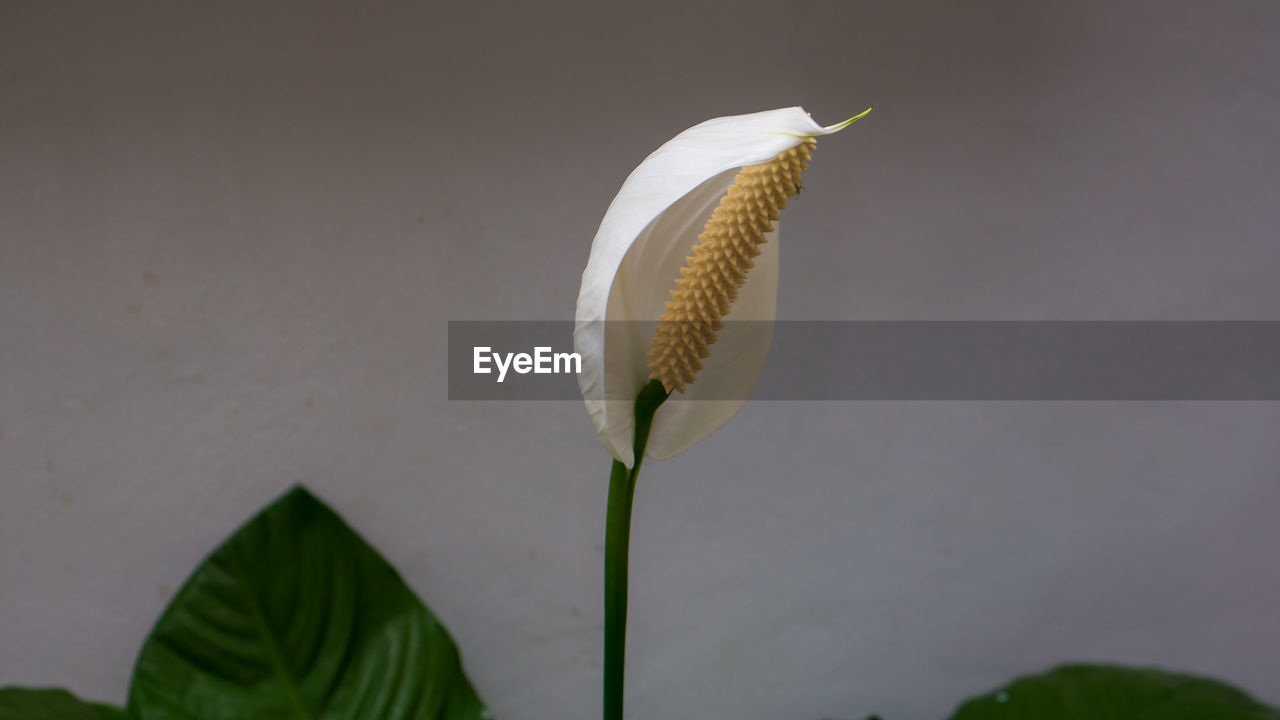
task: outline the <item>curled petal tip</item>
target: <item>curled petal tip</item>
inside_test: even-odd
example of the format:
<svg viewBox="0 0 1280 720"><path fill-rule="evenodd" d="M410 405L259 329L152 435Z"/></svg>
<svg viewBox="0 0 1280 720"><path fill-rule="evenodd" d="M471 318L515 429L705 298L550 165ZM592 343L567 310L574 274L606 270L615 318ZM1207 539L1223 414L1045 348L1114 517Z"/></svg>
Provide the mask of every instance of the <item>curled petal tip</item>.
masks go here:
<svg viewBox="0 0 1280 720"><path fill-rule="evenodd" d="M867 109L856 115L844 121L824 128L825 132L832 133L843 129L866 116L872 111L873 107L868 107Z"/></svg>

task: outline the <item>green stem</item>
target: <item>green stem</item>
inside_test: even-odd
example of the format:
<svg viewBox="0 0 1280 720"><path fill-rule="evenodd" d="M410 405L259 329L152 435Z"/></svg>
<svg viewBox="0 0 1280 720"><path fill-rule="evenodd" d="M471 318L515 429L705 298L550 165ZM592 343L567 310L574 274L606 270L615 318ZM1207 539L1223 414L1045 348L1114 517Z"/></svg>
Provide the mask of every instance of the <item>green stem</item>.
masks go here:
<svg viewBox="0 0 1280 720"><path fill-rule="evenodd" d="M611 470L607 509L605 553L605 619L603 720L623 720L623 704L629 536L632 505L636 481L655 412L669 395L660 382L654 379L641 390L635 404L634 461L630 470L620 461L614 460Z"/></svg>

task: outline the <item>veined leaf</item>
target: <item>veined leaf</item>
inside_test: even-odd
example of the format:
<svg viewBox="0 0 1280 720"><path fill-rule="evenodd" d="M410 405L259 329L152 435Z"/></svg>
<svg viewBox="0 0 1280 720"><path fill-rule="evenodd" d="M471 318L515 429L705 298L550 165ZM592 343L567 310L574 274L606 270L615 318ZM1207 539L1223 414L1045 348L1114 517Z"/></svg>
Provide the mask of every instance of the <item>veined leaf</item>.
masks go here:
<svg viewBox="0 0 1280 720"><path fill-rule="evenodd" d="M207 720L287 719L482 720L490 716L462 671L458 652L446 630L403 582L395 570L326 506L302 488L295 488L242 527L199 566L165 611L142 648L133 675L128 711L142 720L194 719Z"/></svg>
<svg viewBox="0 0 1280 720"><path fill-rule="evenodd" d="M1101 665L1066 665L1040 675L1023 677L1000 689L965 702L953 716L951 720L1280 720L1280 712L1259 703L1240 690L1211 679L1154 670Z"/></svg>
<svg viewBox="0 0 1280 720"><path fill-rule="evenodd" d="M124 710L107 705L83 702L66 690L54 688L30 688L11 686L0 688L0 720L124 720L127 716Z"/></svg>

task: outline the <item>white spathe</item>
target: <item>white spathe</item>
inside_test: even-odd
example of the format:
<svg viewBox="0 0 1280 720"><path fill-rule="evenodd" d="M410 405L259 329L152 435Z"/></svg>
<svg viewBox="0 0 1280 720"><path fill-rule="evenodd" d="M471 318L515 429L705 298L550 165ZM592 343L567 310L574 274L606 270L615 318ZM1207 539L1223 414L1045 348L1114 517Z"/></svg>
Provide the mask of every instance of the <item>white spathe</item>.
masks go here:
<svg viewBox="0 0 1280 720"><path fill-rule="evenodd" d="M595 236L583 278L575 318L575 351L583 357L579 383L589 413L607 450L629 468L633 463L634 400L648 380L647 353L654 329L682 267L710 215L742 167L766 162L807 139L839 131L866 113L836 125L820 127L800 106L750 114L712 119L684 131L653 152L628 176L608 209ZM692 446L724 424L745 404L765 364L776 310L779 252L777 231L770 233L727 317L727 322L694 381L683 394L676 392L657 410L647 445L647 455L658 459L670 457ZM732 398L702 401L699 397Z"/></svg>

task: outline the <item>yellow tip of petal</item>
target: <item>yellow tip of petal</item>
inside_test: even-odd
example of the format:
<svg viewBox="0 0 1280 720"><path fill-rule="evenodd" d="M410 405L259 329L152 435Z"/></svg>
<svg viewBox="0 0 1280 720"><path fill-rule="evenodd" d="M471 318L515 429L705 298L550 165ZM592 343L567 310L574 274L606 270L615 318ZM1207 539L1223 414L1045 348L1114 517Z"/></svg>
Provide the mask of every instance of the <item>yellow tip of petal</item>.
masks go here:
<svg viewBox="0 0 1280 720"><path fill-rule="evenodd" d="M873 107L868 107L867 109L856 115L844 121L828 127L824 128L827 132L835 132L843 129L869 114L872 111Z"/></svg>

